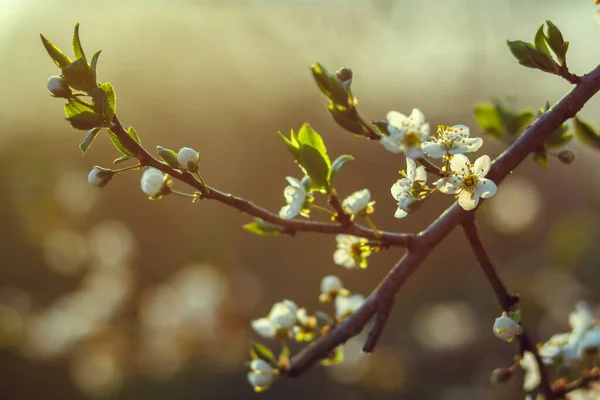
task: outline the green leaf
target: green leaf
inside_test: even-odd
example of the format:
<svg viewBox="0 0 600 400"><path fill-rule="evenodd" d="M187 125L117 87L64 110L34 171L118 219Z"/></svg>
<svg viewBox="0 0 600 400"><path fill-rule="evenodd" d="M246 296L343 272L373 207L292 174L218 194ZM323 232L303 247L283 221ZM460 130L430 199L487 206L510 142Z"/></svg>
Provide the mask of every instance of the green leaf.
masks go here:
<svg viewBox="0 0 600 400"><path fill-rule="evenodd" d="M253 222L244 225L243 229L251 233L255 234L259 236L276 236L280 234L280 230L278 226L274 224L270 223L259 218L255 218Z"/></svg>
<svg viewBox="0 0 600 400"><path fill-rule="evenodd" d="M539 28L535 36L534 43L536 48L541 52L547 55L547 56L551 57L550 50L547 45L546 42L547 39L544 33L544 25L542 24Z"/></svg>
<svg viewBox="0 0 600 400"><path fill-rule="evenodd" d="M548 168L548 159L547 154L545 150L541 151L537 151L533 153L534 160L536 163L544 168Z"/></svg>
<svg viewBox="0 0 600 400"><path fill-rule="evenodd" d="M134 159L134 157L126 155L124 155L117 158L113 161L113 164L117 164L131 159Z"/></svg>
<svg viewBox="0 0 600 400"><path fill-rule="evenodd" d="M97 88L96 75L84 59L80 58L66 66L62 71L63 75L71 87L77 90L84 91L88 93L93 93Z"/></svg>
<svg viewBox="0 0 600 400"><path fill-rule="evenodd" d="M327 107L332 116L338 125L352 133L359 134L364 134L366 131L364 126L357 113L355 108L348 108L344 106L332 103L330 103Z"/></svg>
<svg viewBox="0 0 600 400"><path fill-rule="evenodd" d="M321 136L315 131L312 128L308 123L304 123L300 129L297 138L298 142L302 145L307 145L312 147L318 151L326 162L328 167L330 167L331 163L323 140Z"/></svg>
<svg viewBox="0 0 600 400"><path fill-rule="evenodd" d="M573 120L573 128L576 134L581 141L589 146L594 148L600 150L600 136L591 125L583 121L576 116Z"/></svg>
<svg viewBox="0 0 600 400"><path fill-rule="evenodd" d="M559 60L560 63L563 64L565 59L567 48L568 50L568 42L564 41L562 34L558 28L549 20L546 21L547 26L548 38L547 42L548 44Z"/></svg>
<svg viewBox="0 0 600 400"><path fill-rule="evenodd" d="M64 107L66 117L74 128L80 130L89 130L96 127L101 127L105 126L104 117L96 112L90 105L74 98L70 98Z"/></svg>
<svg viewBox="0 0 600 400"><path fill-rule="evenodd" d="M127 131L127 132L129 135L136 143L141 144L141 141L135 130L132 126L130 126Z"/></svg>
<svg viewBox="0 0 600 400"><path fill-rule="evenodd" d="M291 134L290 139L286 138L281 132L278 132L279 136L281 137L284 142L284 144L289 152L290 152L296 161L300 161L300 145L297 139L293 130L291 130Z"/></svg>
<svg viewBox="0 0 600 400"><path fill-rule="evenodd" d="M319 151L310 145L302 145L300 149L300 159L299 163L304 171L309 177L315 186L327 190L329 187L329 178L330 166Z"/></svg>
<svg viewBox="0 0 600 400"><path fill-rule="evenodd" d="M474 110L475 118L480 127L485 133L494 137L500 140L504 135L504 129L501 116L496 105L487 103L476 105Z"/></svg>
<svg viewBox="0 0 600 400"><path fill-rule="evenodd" d="M370 121L377 129L379 133L383 136L388 136L389 134L388 129L389 121L385 120L374 120Z"/></svg>
<svg viewBox="0 0 600 400"><path fill-rule="evenodd" d="M41 39L45 48L49 55L55 63L59 68L63 69L71 64L72 60L66 56L59 50L57 46L56 46L44 36L40 34Z"/></svg>
<svg viewBox="0 0 600 400"><path fill-rule="evenodd" d="M100 86L100 91L97 92L95 99L101 108L101 109L96 111L101 112L105 117L108 122L110 122L114 116L116 112L116 96L113 88L110 83L106 82Z"/></svg>
<svg viewBox="0 0 600 400"><path fill-rule="evenodd" d="M102 129L98 127L89 130L87 135L83 142L79 145L79 147L83 154L85 154L90 146L97 136L99 131Z"/></svg>
<svg viewBox="0 0 600 400"><path fill-rule="evenodd" d="M251 355L252 359L261 359L270 363L274 367L277 363L276 358L270 349L263 345L259 343L253 343L251 350Z"/></svg>
<svg viewBox="0 0 600 400"><path fill-rule="evenodd" d="M558 71L558 65L550 56L539 50L533 45L529 43L521 41L507 41L507 44L511 52L521 65L531 68L539 69L546 72L555 73Z"/></svg>
<svg viewBox="0 0 600 400"><path fill-rule="evenodd" d="M90 64L91 69L95 72L97 71L97 64L99 56L102 50L97 50L92 56Z"/></svg>
<svg viewBox="0 0 600 400"><path fill-rule="evenodd" d="M506 41L510 51L513 55L519 62L526 59L530 57L533 52L537 51L534 45L523 41Z"/></svg>
<svg viewBox="0 0 600 400"><path fill-rule="evenodd" d="M77 59L83 59L87 62L84 51L82 47L79 35L79 23L76 23L74 30L74 33L72 39L72 44L74 53L74 57Z"/></svg>
<svg viewBox="0 0 600 400"><path fill-rule="evenodd" d="M161 159L165 162L172 168L176 169L180 169L181 167L179 164L178 159L178 155L172 150L165 148L161 146L157 146L157 152Z"/></svg>
<svg viewBox="0 0 600 400"><path fill-rule="evenodd" d="M91 104L86 103L81 100L73 98L70 98L64 107L66 118L70 118L84 112L96 113Z"/></svg>
<svg viewBox="0 0 600 400"><path fill-rule="evenodd" d="M133 153L131 153L128 149L123 146L120 140L116 134L109 129L108 130L109 136L112 142L116 149L124 155L133 157Z"/></svg>
<svg viewBox="0 0 600 400"><path fill-rule="evenodd" d="M530 110L523 110L516 116L515 121L515 133L516 135L520 135L527 127L530 123L534 116L534 112Z"/></svg>
<svg viewBox="0 0 600 400"><path fill-rule="evenodd" d="M346 162L354 160L354 157L350 155L342 155L337 158L334 161L331 165L330 180L331 181L333 181L333 179L337 173Z"/></svg>
<svg viewBox="0 0 600 400"><path fill-rule="evenodd" d="M573 132L568 132L568 128L566 124L562 124L560 127L553 131L545 142L545 146L552 148L560 147L566 144L572 140L574 136Z"/></svg>
<svg viewBox="0 0 600 400"><path fill-rule="evenodd" d="M320 63L316 63L310 66L311 71L316 82L321 91L330 99L335 103L346 106L350 104L350 98L349 91L344 88L343 84L337 76L330 74Z"/></svg>
<svg viewBox="0 0 600 400"><path fill-rule="evenodd" d="M537 51L532 53L530 57L533 62L537 68L545 72L556 74L559 69L559 65L554 61L550 55L547 55L539 51Z"/></svg>

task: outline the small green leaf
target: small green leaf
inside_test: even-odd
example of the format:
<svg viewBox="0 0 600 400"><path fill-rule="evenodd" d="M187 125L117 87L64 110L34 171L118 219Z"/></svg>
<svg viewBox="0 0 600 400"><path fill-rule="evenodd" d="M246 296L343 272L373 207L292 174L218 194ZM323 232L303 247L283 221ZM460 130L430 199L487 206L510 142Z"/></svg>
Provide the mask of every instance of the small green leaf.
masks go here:
<svg viewBox="0 0 600 400"><path fill-rule="evenodd" d="M91 69L95 72L97 71L97 64L99 56L102 50L97 50L92 56L90 64Z"/></svg>
<svg viewBox="0 0 600 400"><path fill-rule="evenodd" d="M85 102L79 99L69 98L67 102L64 107L65 111L65 117L70 118L84 112L88 112L95 113L92 105Z"/></svg>
<svg viewBox="0 0 600 400"><path fill-rule="evenodd" d="M322 92L335 103L346 106L350 104L350 96L348 91L344 88L343 84L338 77L329 73L320 63L316 63L310 66L311 71L316 82Z"/></svg>
<svg viewBox="0 0 600 400"><path fill-rule="evenodd" d="M297 138L298 142L302 145L307 145L312 147L318 151L327 164L328 167L330 167L331 163L323 140L321 136L315 131L312 128L308 123L304 123L300 129Z"/></svg>
<svg viewBox="0 0 600 400"><path fill-rule="evenodd" d="M130 126L127 131L127 132L129 135L136 143L141 144L141 141L135 130L132 126Z"/></svg>
<svg viewBox="0 0 600 400"><path fill-rule="evenodd" d="M600 136L591 125L583 121L576 116L573 120L573 128L576 134L581 141L589 146L600 150Z"/></svg>
<svg viewBox="0 0 600 400"><path fill-rule="evenodd" d="M539 150L533 153L534 160L536 163L544 168L548 168L549 164L548 163L548 159L547 154L545 150Z"/></svg>
<svg viewBox="0 0 600 400"><path fill-rule="evenodd" d="M559 69L559 65L554 61L550 55L547 55L539 51L534 51L530 57L533 62L537 68L545 72L556 74Z"/></svg>
<svg viewBox="0 0 600 400"><path fill-rule="evenodd" d="M59 68L63 69L73 62L72 60L66 56L59 50L57 46L56 46L44 36L40 34L41 39L45 48L49 55L55 63Z"/></svg>
<svg viewBox="0 0 600 400"><path fill-rule="evenodd" d="M299 163L301 167L311 180L315 186L327 190L329 187L329 177L330 167L319 151L313 147L308 145L302 145L300 151L300 159Z"/></svg>
<svg viewBox="0 0 600 400"><path fill-rule="evenodd" d="M120 140L116 134L109 129L108 130L109 136L112 142L116 149L124 155L133 157L133 153L131 153L128 149L123 146Z"/></svg>
<svg viewBox="0 0 600 400"><path fill-rule="evenodd" d="M366 131L364 126L358 115L358 114L355 108L348 108L344 106L332 103L330 103L327 107L332 116L337 124L346 130L352 133L359 134L364 134Z"/></svg>
<svg viewBox="0 0 600 400"><path fill-rule="evenodd" d="M134 157L126 155L124 155L117 158L113 161L113 164L117 164L131 159L134 159Z"/></svg>
<svg viewBox="0 0 600 400"><path fill-rule="evenodd" d="M275 366L277 362L275 357L273 353L270 349L263 345L259 343L253 343L251 350L251 355L252 359L260 359L265 361L269 363L273 366Z"/></svg>
<svg viewBox="0 0 600 400"><path fill-rule="evenodd" d="M87 135L83 142L79 145L79 147L83 154L85 154L90 146L97 136L99 131L102 129L98 127L96 127L89 130Z"/></svg>
<svg viewBox="0 0 600 400"><path fill-rule="evenodd" d="M531 68L535 68L550 73L556 73L558 70L558 65L550 56L539 50L533 45L529 43L521 41L507 41L507 44L511 52L521 65Z"/></svg>
<svg viewBox="0 0 600 400"><path fill-rule="evenodd" d="M116 96L113 88L110 83L106 82L100 86L101 92L105 94L98 96L98 103L101 104L101 112L105 117L107 121L111 121L114 116L116 112Z"/></svg>
<svg viewBox="0 0 600 400"><path fill-rule="evenodd" d="M82 112L66 119L71 123L71 124L74 129L81 130L89 130L95 128L100 128L105 126L104 118L100 115L94 112Z"/></svg>
<svg viewBox="0 0 600 400"><path fill-rule="evenodd" d="M342 155L337 158L334 161L331 165L330 180L331 181L333 181L333 179L337 173L346 162L354 160L354 157L350 155Z"/></svg>
<svg viewBox="0 0 600 400"><path fill-rule="evenodd" d="M560 147L566 144L572 140L574 136L573 132L568 132L568 128L566 124L562 124L560 127L553 131L545 142L546 147L555 148Z"/></svg>
<svg viewBox="0 0 600 400"><path fill-rule="evenodd" d="M296 161L300 161L300 145L297 139L293 130L291 130L291 134L290 139L286 138L281 132L277 132L282 139L287 149L292 155Z"/></svg>
<svg viewBox="0 0 600 400"><path fill-rule="evenodd" d="M513 55L519 62L522 60L529 58L532 53L533 52L537 51L534 45L523 41L510 41L506 41L510 51Z"/></svg>
<svg viewBox="0 0 600 400"><path fill-rule="evenodd" d="M550 50L547 45L546 42L547 39L544 33L544 25L542 24L539 28L535 36L534 42L537 49L538 50L543 53L550 57L551 57Z"/></svg>
<svg viewBox="0 0 600 400"><path fill-rule="evenodd" d="M74 30L74 33L72 39L72 43L74 54L75 59L83 59L87 62L84 51L81 44L79 33L79 23L76 23Z"/></svg>
<svg viewBox="0 0 600 400"><path fill-rule="evenodd" d="M280 234L280 230L278 226L274 224L270 223L259 218L255 218L253 222L244 225L243 229L251 233L255 234L259 236L276 236Z"/></svg>
<svg viewBox="0 0 600 400"><path fill-rule="evenodd" d="M548 44L559 60L560 64L564 64L566 53L568 46L568 42L564 41L562 34L558 28L549 20L546 21L547 26L548 38L547 42Z"/></svg>
<svg viewBox="0 0 600 400"><path fill-rule="evenodd" d="M84 91L88 93L93 93L97 88L96 75L84 59L80 58L66 66L62 71L63 75L71 87L77 90Z"/></svg>
<svg viewBox="0 0 600 400"><path fill-rule="evenodd" d="M179 164L178 159L178 155L172 150L165 148L161 146L157 146L157 152L161 159L165 162L172 168L176 169L180 169L181 167Z"/></svg>
<svg viewBox="0 0 600 400"><path fill-rule="evenodd" d="M516 116L515 121L515 133L516 135L520 135L527 127L530 123L534 116L534 112L530 110L523 110Z"/></svg>
<svg viewBox="0 0 600 400"><path fill-rule="evenodd" d="M500 140L504 135L504 129L501 116L496 105L487 103L476 105L474 110L475 118L480 127L485 133L494 137Z"/></svg>

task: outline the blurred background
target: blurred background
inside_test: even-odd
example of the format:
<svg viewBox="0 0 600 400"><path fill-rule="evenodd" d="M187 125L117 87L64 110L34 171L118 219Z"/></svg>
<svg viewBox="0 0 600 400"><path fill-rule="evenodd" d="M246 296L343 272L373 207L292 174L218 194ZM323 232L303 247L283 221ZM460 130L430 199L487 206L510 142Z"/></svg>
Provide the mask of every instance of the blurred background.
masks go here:
<svg viewBox="0 0 600 400"><path fill-rule="evenodd" d="M210 201L194 204L176 196L149 202L139 188L139 171L120 175L102 190L88 186L87 174L94 165L109 167L118 154L103 134L83 158L77 148L86 133L72 130L64 120L61 101L48 96L46 78L59 73L38 40L41 31L69 55L72 26L78 21L87 54L101 48L98 80L111 82L116 89L118 115L125 125L134 125L146 148L191 146L201 152L201 172L209 184L277 211L284 203L285 176L301 176L277 135L308 121L325 138L330 155L353 154L356 158L335 178L342 197L367 186L377 202L374 220L380 229L418 233L452 203L450 196L437 196L407 219L394 220L395 201L388 192L404 165L403 158L385 151L380 145L347 134L332 121L307 66L318 60L331 71L346 65L354 70L353 87L365 119L383 119L390 109L406 113L418 106L431 124L465 124L479 137L471 109L479 102L513 96L520 107L539 108L562 97L570 88L562 79L519 66L507 50L504 39L531 41L539 25L550 18L570 41L569 66L574 73L585 74L600 61L600 33L591 0L530 0L417 2L386 0L271 1L179 0L116 1L0 0L0 136L0 392L3 399L235 399L260 397L264 399L513 399L520 392L521 376L498 388L488 383L491 370L511 364L515 347L495 339L491 329L499 307L459 230L434 251L400 293L380 345L371 357L360 354L361 339L347 343L345 364L329 368L317 367L295 381L283 379L265 393L254 394L246 379L249 344L257 340L248 321L267 314L272 303L288 297L309 310L332 311L317 301L321 276L336 273L352 291L367 295L403 253L397 248L371 256L369 270L346 270L332 263L335 237L302 233L295 237L258 238L240 229L251 218ZM568 167L551 158L547 171L529 160L503 182L497 195L482 206L478 221L483 239L509 289L521 293L525 324L539 341L568 328L567 317L577 299L599 303L600 177L597 173L600 154L573 141L567 147L576 152L576 161ZM598 126L600 97L587 104L581 115ZM499 155L505 146L488 139L479 154Z"/></svg>

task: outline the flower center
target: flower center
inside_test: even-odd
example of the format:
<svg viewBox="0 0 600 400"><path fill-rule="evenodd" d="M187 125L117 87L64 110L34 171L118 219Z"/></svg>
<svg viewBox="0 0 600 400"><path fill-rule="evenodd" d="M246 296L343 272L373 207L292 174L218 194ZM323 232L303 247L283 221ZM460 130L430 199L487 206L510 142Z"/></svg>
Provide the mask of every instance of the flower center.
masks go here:
<svg viewBox="0 0 600 400"><path fill-rule="evenodd" d="M403 144L407 147L416 147L421 143L421 139L419 133L414 131L411 131L407 132L402 140Z"/></svg>
<svg viewBox="0 0 600 400"><path fill-rule="evenodd" d="M468 190L470 192L474 192L477 184L478 180L477 176L471 173L468 173L470 174L464 176L462 180L461 188Z"/></svg>

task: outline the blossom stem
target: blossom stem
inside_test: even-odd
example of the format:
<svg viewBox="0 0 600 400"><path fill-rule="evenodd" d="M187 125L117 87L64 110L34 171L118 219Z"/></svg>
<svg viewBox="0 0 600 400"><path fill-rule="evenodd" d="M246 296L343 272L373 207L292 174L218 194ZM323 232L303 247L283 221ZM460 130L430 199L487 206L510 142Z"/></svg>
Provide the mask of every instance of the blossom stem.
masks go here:
<svg viewBox="0 0 600 400"><path fill-rule="evenodd" d="M111 171L115 174L131 170L139 169L143 166L141 164L138 164L130 166L115 170L113 170Z"/></svg>
<svg viewBox="0 0 600 400"><path fill-rule="evenodd" d="M363 217L367 223L372 229L376 236L381 236L382 234L382 232L378 230L372 220L368 214L365 214Z"/></svg>
<svg viewBox="0 0 600 400"><path fill-rule="evenodd" d="M204 187L207 191L208 189L208 187L204 180L199 171L197 171L194 175L197 177L200 182Z"/></svg>
<svg viewBox="0 0 600 400"><path fill-rule="evenodd" d="M335 213L325 208L315 204L314 204L310 207L312 208L323 212L326 213L331 216L335 216Z"/></svg>
<svg viewBox="0 0 600 400"><path fill-rule="evenodd" d="M176 195L177 195L188 198L196 199L199 197L195 194L191 194L177 191L173 189L170 189L170 192Z"/></svg>

